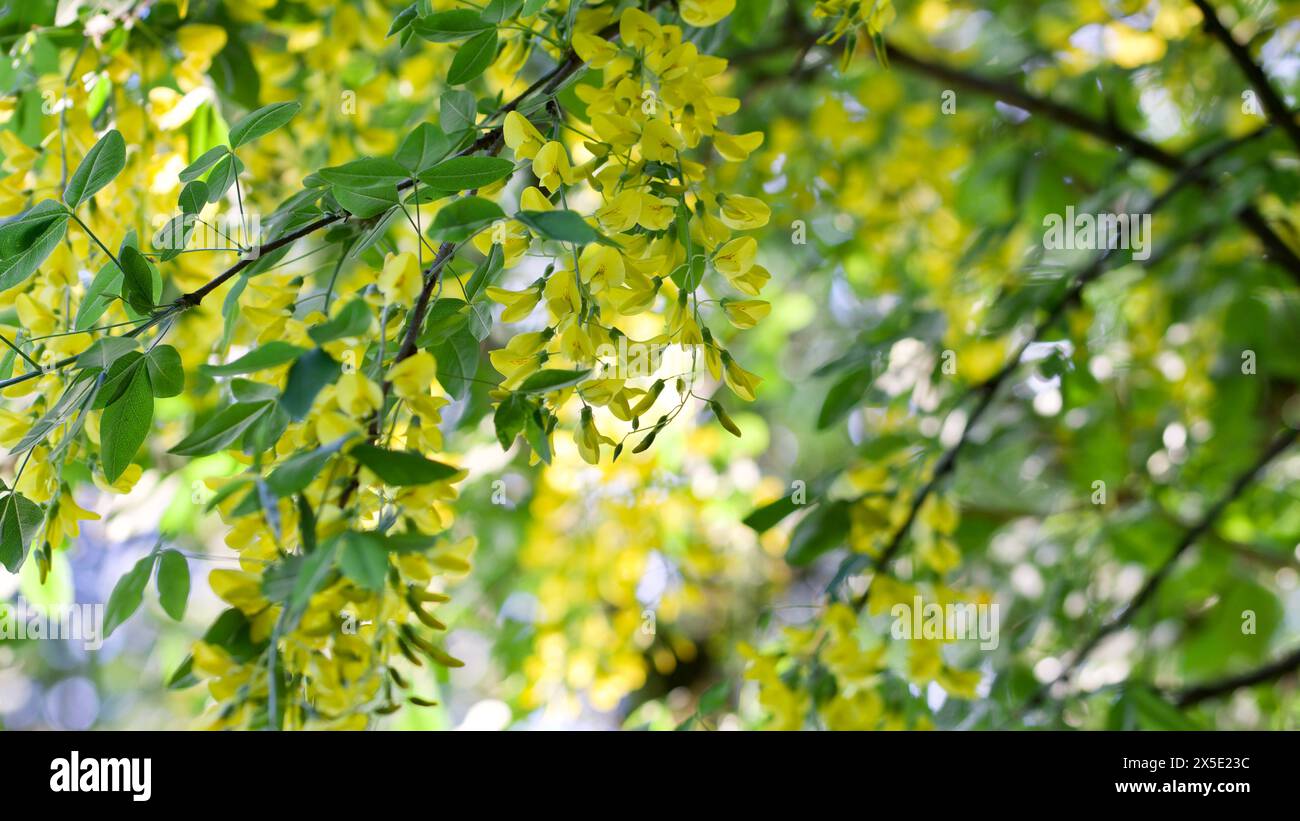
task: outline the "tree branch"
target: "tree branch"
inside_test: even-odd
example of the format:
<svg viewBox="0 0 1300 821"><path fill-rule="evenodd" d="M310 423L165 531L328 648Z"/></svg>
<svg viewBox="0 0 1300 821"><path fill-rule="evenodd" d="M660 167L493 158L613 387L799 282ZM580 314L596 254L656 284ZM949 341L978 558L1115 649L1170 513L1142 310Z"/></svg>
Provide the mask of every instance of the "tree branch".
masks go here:
<svg viewBox="0 0 1300 821"><path fill-rule="evenodd" d="M917 56L889 41L885 46L890 62L953 86L998 99L1030 112L1039 114L1077 131L1088 134L1125 149L1137 156L1172 171L1182 172L1187 164L1185 160L1128 131L1112 121L1098 119L1069 107L1025 91L1012 81L993 79ZM1252 205L1245 208L1238 214L1238 221L1261 241L1269 253L1296 283L1300 285L1300 257L1269 225L1261 213ZM1295 127L1294 117L1277 117L1281 125ZM1209 182L1201 180L1196 184L1209 188Z"/></svg>
<svg viewBox="0 0 1300 821"><path fill-rule="evenodd" d="M1186 688L1173 694L1174 704L1181 708L1190 707L1201 702L1229 694L1243 688L1282 678L1300 668L1300 647L1287 655L1256 669L1214 681L1207 682Z"/></svg>
<svg viewBox="0 0 1300 821"><path fill-rule="evenodd" d="M1171 572L1178 559L1213 526L1226 507L1242 495L1264 469L1300 437L1300 430L1286 430L1277 436L1257 459L1250 468L1238 476L1229 489L1184 534L1172 552L1148 579L1136 595L1117 613L1091 635L1067 666L1051 681L1042 685L1022 709L1028 709L1040 704L1051 687L1059 683L1066 683L1104 639L1129 624L1138 611L1148 602Z"/></svg>
<svg viewBox="0 0 1300 821"><path fill-rule="evenodd" d="M243 258L197 289L181 296L158 311L154 319L122 335L135 338L157 324L156 320L196 306L215 290L256 261L252 258ZM517 110L530 95L542 88L546 94L552 93L584 63L571 49L565 59L497 111L494 117ZM328 226L347 219L351 215L345 211L337 214L328 214L262 248L260 254L270 253ZM499 124L480 135L471 145L453 156L466 156L492 147L503 139L503 125ZM69 356L57 361L45 369L32 371L0 381L0 389L25 382L74 363L78 356ZM618 34L618 24L612 24L601 31L599 36L609 39ZM412 177L399 182L396 189L400 192L413 186L417 180Z"/></svg>
<svg viewBox="0 0 1300 821"><path fill-rule="evenodd" d="M903 522L895 531L875 564L877 573L884 569L901 548L921 508L945 477L955 469L957 459L967 443L971 432L990 407L995 396L1019 365L1030 345L1039 340L1061 317L1068 308L1080 299L1084 289L1106 271L1106 264L1113 252L1109 251L1097 256L1076 278L1068 290L1049 310L1047 315L1037 324L1029 337L995 375L970 389L959 405L972 396L980 397L956 444L942 454L931 477L913 499ZM1185 166L1176 180L1149 204L1147 211L1153 215L1188 185L1199 180L1213 163L1231 151L1257 138L1267 131L1266 127L1237 140L1228 141L1206 153L1192 164ZM860 612L868 600L871 588L870 583L854 602L854 609ZM1146 265L1154 268L1178 243L1172 243Z"/></svg>
<svg viewBox="0 0 1300 821"><path fill-rule="evenodd" d="M1251 56L1246 47L1237 42L1219 18L1213 6L1206 0L1192 0L1203 15L1205 28L1223 44L1233 59L1259 95L1261 101L1270 118L1283 129L1299 151L1300 149L1300 125L1279 94L1270 82L1260 66Z"/></svg>

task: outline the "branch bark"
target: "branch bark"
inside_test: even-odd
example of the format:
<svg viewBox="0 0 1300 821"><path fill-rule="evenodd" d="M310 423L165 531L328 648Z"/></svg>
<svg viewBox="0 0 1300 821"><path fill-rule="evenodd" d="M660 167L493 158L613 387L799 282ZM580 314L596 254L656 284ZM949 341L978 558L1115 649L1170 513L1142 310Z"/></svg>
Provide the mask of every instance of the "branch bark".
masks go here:
<svg viewBox="0 0 1300 821"><path fill-rule="evenodd" d="M1291 674L1300 668L1300 647L1287 655L1254 670L1189 687L1173 694L1175 705L1181 708L1189 707L1204 701L1227 695L1240 689L1275 680Z"/></svg>
<svg viewBox="0 0 1300 821"><path fill-rule="evenodd" d="M1068 308L1079 300L1084 289L1104 273L1112 251L1097 256L1076 278L1064 295L1049 309L1048 313L1035 327L1031 335L993 376L972 388L958 405L963 407L971 396L977 396L978 400L957 443L942 454L931 477L913 499L903 522L892 536L875 564L876 572L884 570L902 547L921 508L943 480L955 469L958 458L968 442L969 434L991 406L996 394L1015 371L1029 346L1040 339L1061 317ZM1159 210L1188 185L1197 182L1214 162L1236 148L1261 136L1267 131L1267 127L1237 140L1229 141L1207 152L1195 162L1185 166L1177 179L1149 204L1148 211L1153 214ZM860 612L868 601L871 588L869 584L854 602L854 609ZM1178 243L1173 243L1148 263L1147 267L1153 267Z"/></svg>
<svg viewBox="0 0 1300 821"><path fill-rule="evenodd" d="M1188 163L1184 158L1169 152L1110 121L1099 119L1046 98L1029 93L1011 81L990 78L915 55L892 42L887 42L886 49L890 62L953 86L998 99L1030 112L1042 115L1067 127L1121 147L1135 155L1171 171L1182 172ZM1260 212L1252 204L1241 211L1237 217L1244 227L1257 237L1274 259L1296 283L1300 286L1300 256L1274 231ZM1277 115L1278 125L1296 127L1294 117ZM1198 184L1208 189L1211 185L1202 179Z"/></svg>
<svg viewBox="0 0 1300 821"><path fill-rule="evenodd" d="M1238 476L1230 487L1184 534L1169 556L1151 575L1136 595L1117 613L1091 635L1074 657L1056 677L1039 688L1023 708L1028 709L1041 704L1050 688L1059 683L1068 683L1074 673L1090 656L1104 639L1129 624L1138 611L1151 599L1159 587L1172 571L1179 558L1211 528L1228 505L1240 497L1266 467L1300 438L1300 430L1286 430L1278 435L1247 470Z"/></svg>
<svg viewBox="0 0 1300 821"><path fill-rule="evenodd" d="M1205 28L1222 43L1255 90L1271 120L1281 127L1300 151L1300 124L1266 76L1259 63L1254 60L1245 46L1237 42L1218 16L1214 8L1208 0L1192 0L1203 15Z"/></svg>

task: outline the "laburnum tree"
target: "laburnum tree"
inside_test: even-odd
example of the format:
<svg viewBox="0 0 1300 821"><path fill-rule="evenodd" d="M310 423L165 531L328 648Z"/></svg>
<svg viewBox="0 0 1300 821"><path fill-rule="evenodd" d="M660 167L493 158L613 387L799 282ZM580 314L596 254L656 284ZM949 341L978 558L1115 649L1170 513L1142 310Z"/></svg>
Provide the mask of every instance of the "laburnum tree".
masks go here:
<svg viewBox="0 0 1300 821"><path fill-rule="evenodd" d="M1289 611L1297 588L1295 333L1300 254L1295 3L1054 0L1050 3L830 0L423 0L70 3L16 4L0 22L9 61L0 69L0 335L1 563L37 586L55 584L82 526L123 498L155 497L156 541L111 588L104 631L114 633L145 605L184 620L195 566L223 606L165 677L216 728L353 729L440 713L461 683L507 703L512 718L615 713L626 726L808 728L1294 726L1300 701L1279 683L1300 667ZM457 680L448 626L486 635L499 686ZM1075 241L1074 214L1132 216L1124 244ZM989 635L952 636L950 618L928 631L926 606L985 617Z"/></svg>

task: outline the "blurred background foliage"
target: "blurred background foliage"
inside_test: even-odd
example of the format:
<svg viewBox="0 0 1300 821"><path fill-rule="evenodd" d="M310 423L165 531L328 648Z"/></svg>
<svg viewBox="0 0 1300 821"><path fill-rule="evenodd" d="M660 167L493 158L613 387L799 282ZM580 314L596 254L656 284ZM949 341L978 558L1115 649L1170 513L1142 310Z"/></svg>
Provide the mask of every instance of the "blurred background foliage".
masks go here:
<svg viewBox="0 0 1300 821"><path fill-rule="evenodd" d="M444 410L443 435L471 473L456 504L456 532L479 538L472 571L439 616L452 627L447 650L467 664L432 678L441 706L403 709L380 723L393 728L670 728L861 727L1297 728L1300 709L1290 665L1259 683L1187 701L1188 689L1290 658L1300 641L1300 453L1283 453L1235 489L1277 432L1297 423L1300 147L1252 106L1252 85L1191 1L1169 0L1006 2L741 0L728 20L699 34L701 45L731 61L722 85L741 101L734 132L764 131L767 141L744 163L717 166L715 187L762 198L774 211L759 247L772 314L734 342L738 357L764 380L756 403L734 416L745 435L732 440L706 418L669 429L649 451L591 467L563 437L549 467L495 444L486 393L496 378L485 355L470 394ZM95 83L80 77L73 116L92 121L104 87L150 148L132 195L152 214L169 211L175 191L159 181L224 137L226 113L288 99L305 102L296 127L272 135L245 159L254 178L294 187L310 169L394 150L408 123L434 110L445 53L418 42L399 50L384 34L402 3L122 2L99 4L111 19ZM203 512L203 478L232 472L216 457L177 467L160 459L124 498L81 487L79 505L94 512L42 586L33 561L16 577L0 571L0 600L104 601L116 580L161 537L186 551L197 583L184 621L171 622L153 600L95 654L64 642L0 642L0 720L6 727L175 727L200 715L208 696L201 688L170 692L163 683L222 605L201 580L212 567L234 566L219 521ZM11 3L2 19L5 171L13 174L47 131L41 101L61 89L79 45L54 20L79 4ZM1001 606L998 648L890 640L887 580L939 597ZM1292 108L1300 90L1300 2L1216 2L1217 13ZM1044 217L1076 211L1154 214L1152 259L1043 249ZM1053 688L1083 643L1133 600L1153 574L1165 574L1151 598ZM318 273L309 258L258 280L268 303L294 278ZM175 50L181 10L224 36ZM1233 499L1174 563L1170 554L1226 492ZM202 284L211 273L201 256L182 260L180 288ZM959 448L911 524L907 512L952 449ZM532 76L496 69L487 79L509 96ZM220 311L181 331L198 339L221 335ZM12 178L0 181L0 199L20 210ZM1062 301L1089 266L1096 267L1077 299ZM817 39L840 24L850 33L830 44ZM344 94L355 93L356 115L339 113ZM498 321L486 349L511 338ZM852 605L871 587L871 604L858 615ZM111 56L114 38L136 61ZM876 13L884 33L861 28Z"/></svg>

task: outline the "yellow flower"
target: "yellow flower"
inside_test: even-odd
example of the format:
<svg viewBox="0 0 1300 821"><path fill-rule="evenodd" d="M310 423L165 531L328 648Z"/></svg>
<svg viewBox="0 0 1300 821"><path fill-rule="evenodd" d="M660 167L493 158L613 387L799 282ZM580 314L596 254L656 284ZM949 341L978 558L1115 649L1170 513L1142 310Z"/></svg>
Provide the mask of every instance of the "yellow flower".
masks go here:
<svg viewBox="0 0 1300 821"><path fill-rule="evenodd" d="M528 316L541 298L541 288L533 287L523 291L511 291L500 287L492 286L485 291L488 298L507 307L501 317L501 322L508 323L520 321Z"/></svg>
<svg viewBox="0 0 1300 821"><path fill-rule="evenodd" d="M753 132L742 135L732 135L719 131L714 133L713 138L714 147L723 158L731 162L740 162L746 160L752 152L762 145L765 135L761 132Z"/></svg>
<svg viewBox="0 0 1300 821"><path fill-rule="evenodd" d="M756 324L770 312L771 304L762 300L736 300L722 299L721 305L731 323L738 328L745 329L753 328Z"/></svg>
<svg viewBox="0 0 1300 821"><path fill-rule="evenodd" d="M755 264L747 271L742 274L727 277L731 285L743 293L756 297L770 278L770 274L765 267Z"/></svg>
<svg viewBox="0 0 1300 821"><path fill-rule="evenodd" d="M391 382L396 395L404 399L410 400L429 395L430 387L435 382L437 370L435 358L426 351L420 351L398 363L389 370L388 378Z"/></svg>
<svg viewBox="0 0 1300 821"><path fill-rule="evenodd" d="M226 30L220 26L204 24L186 24L176 31L177 44L182 52L188 57L192 55L203 58L201 70L206 70L208 61L225 47L227 40Z"/></svg>
<svg viewBox="0 0 1300 821"><path fill-rule="evenodd" d="M356 418L360 418L379 408L382 402L382 394L379 386L364 376L358 369L351 373L343 374L338 380L336 387L336 396L340 409Z"/></svg>
<svg viewBox="0 0 1300 821"><path fill-rule="evenodd" d="M662 198L644 193L637 221L643 227L652 231L660 231L665 229L672 223L676 216L677 200Z"/></svg>
<svg viewBox="0 0 1300 821"><path fill-rule="evenodd" d="M768 223L770 216L770 208L762 201L753 197L738 195L728 195L724 197L719 195L719 203L721 207L720 217L723 223L734 230L750 230L762 227Z"/></svg>
<svg viewBox="0 0 1300 821"><path fill-rule="evenodd" d="M729 278L741 275L747 272L755 263L757 254L757 241L752 237L743 237L731 241L722 246L714 257L714 265L717 270Z"/></svg>
<svg viewBox="0 0 1300 821"><path fill-rule="evenodd" d="M981 679L981 673L977 670L962 671L944 665L936 677L937 683L952 696L965 699L974 699L977 695L976 689Z"/></svg>
<svg viewBox="0 0 1300 821"><path fill-rule="evenodd" d="M876 690L862 690L850 696L839 694L830 700L822 710L822 716L828 729L835 730L863 731L876 729L879 725L884 712L883 699Z"/></svg>
<svg viewBox="0 0 1300 821"><path fill-rule="evenodd" d="M603 68L618 56L619 52L616 46L607 39L584 32L578 32L573 35L572 42L573 49L584 62L597 69Z"/></svg>
<svg viewBox="0 0 1300 821"><path fill-rule="evenodd" d="M597 292L605 287L617 287L623 284L625 276L625 269L622 255L618 249L594 243L585 248L579 258L579 271L584 283L593 283L592 290Z"/></svg>
<svg viewBox="0 0 1300 821"><path fill-rule="evenodd" d="M507 146L515 152L516 156L522 159L534 159L545 144L545 139L532 123L516 111L511 111L506 117L503 126L504 138Z"/></svg>
<svg viewBox="0 0 1300 821"><path fill-rule="evenodd" d="M683 0L680 4L680 14L683 20L693 26L700 27L708 27L714 25L733 12L737 0Z"/></svg>
<svg viewBox="0 0 1300 821"><path fill-rule="evenodd" d="M533 160L532 167L535 174L543 187L553 192L559 189L561 184L572 185L577 179L572 170L568 156L562 144L557 141L549 141L542 146Z"/></svg>
<svg viewBox="0 0 1300 821"><path fill-rule="evenodd" d="M390 253L386 255L383 268L376 282L377 286L387 301L394 303L413 304L421 291L423 280L417 255L410 251L396 254Z"/></svg>
<svg viewBox="0 0 1300 821"><path fill-rule="evenodd" d="M65 491L60 497L57 503L55 514L51 517L46 538L52 546L57 549L63 545L65 538L76 538L79 534L79 520L97 520L101 518L99 514L82 508L77 504L72 494Z"/></svg>
<svg viewBox="0 0 1300 821"><path fill-rule="evenodd" d="M685 146L682 136L667 123L659 120L652 120L646 124L642 132L640 143L642 157L647 161L669 163L676 163L679 153Z"/></svg>
<svg viewBox="0 0 1300 821"><path fill-rule="evenodd" d="M269 603L262 593L260 575L244 571L228 569L217 569L209 573L209 584L215 594L232 606L250 615L263 609Z"/></svg>
<svg viewBox="0 0 1300 821"><path fill-rule="evenodd" d="M629 229L636 225L641 214L643 199L642 193L633 189L627 189L607 200L606 204L596 212L596 216L602 227L611 232L620 233Z"/></svg>
<svg viewBox="0 0 1300 821"><path fill-rule="evenodd" d="M600 459L600 444L615 445L613 440L600 434L594 422L592 411L590 407L584 407L581 413L581 420L579 430L575 432L575 439L582 459L589 464L598 464Z"/></svg>
<svg viewBox="0 0 1300 821"><path fill-rule="evenodd" d="M652 48L662 35L662 29L658 22L648 14L634 7L630 7L623 12L620 18L620 35L624 43L633 48L643 50Z"/></svg>
<svg viewBox="0 0 1300 821"><path fill-rule="evenodd" d="M731 356L728 352L724 351L721 355L722 359L724 380L728 387L738 396L747 401L754 401L756 396L755 391L762 379L742 368Z"/></svg>

